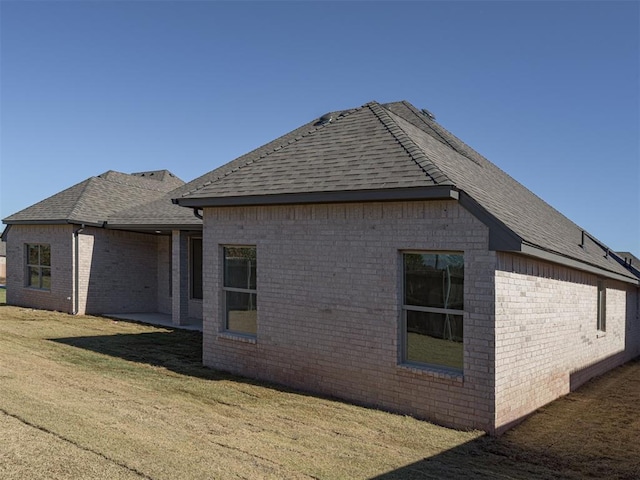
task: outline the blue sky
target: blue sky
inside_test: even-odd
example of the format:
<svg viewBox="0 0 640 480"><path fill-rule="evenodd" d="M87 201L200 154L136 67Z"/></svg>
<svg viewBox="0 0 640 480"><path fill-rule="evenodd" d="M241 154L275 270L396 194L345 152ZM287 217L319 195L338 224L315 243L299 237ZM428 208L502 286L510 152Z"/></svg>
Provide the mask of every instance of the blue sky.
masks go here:
<svg viewBox="0 0 640 480"><path fill-rule="evenodd" d="M1 219L78 182L111 169L127 173L166 168L188 181L329 111L351 108L373 100L384 102L404 99L435 114L437 121L611 248L640 253L640 2L633 1L299 2L131 1L36 1L4 0L0 2L0 215Z"/></svg>

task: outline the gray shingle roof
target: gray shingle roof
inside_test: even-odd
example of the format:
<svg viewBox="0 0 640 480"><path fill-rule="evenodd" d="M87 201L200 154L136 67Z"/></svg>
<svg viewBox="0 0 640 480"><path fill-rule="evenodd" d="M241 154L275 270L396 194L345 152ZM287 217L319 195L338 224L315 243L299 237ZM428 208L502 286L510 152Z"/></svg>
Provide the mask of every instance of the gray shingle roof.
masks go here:
<svg viewBox="0 0 640 480"><path fill-rule="evenodd" d="M259 154L244 156L209 174L205 183L195 190L180 189L187 192L177 201L186 206L205 206L224 198L227 205L247 204L247 199L262 204L275 197L281 204L288 195L295 204L298 193L326 194L323 201L330 201L330 196L342 192L367 191L385 192L418 187L423 189L450 186L460 192L461 200L469 198L464 204L509 238L510 246L503 242L496 250L520 251L541 256L554 255L628 277L630 273L604 253L607 249L590 235L581 247L583 229L574 223L441 126L430 116L423 113L407 102L383 104L372 102L357 109L334 113L330 123L312 122L296 135L261 150Z"/></svg>
<svg viewBox="0 0 640 480"><path fill-rule="evenodd" d="M630 252L615 252L619 259L618 261L628 270L640 279L640 259L634 255Z"/></svg>
<svg viewBox="0 0 640 480"><path fill-rule="evenodd" d="M489 225L496 238L493 249L519 251L544 257L547 253L573 261L629 277L626 269L604 253L608 249L560 213L434 121L431 117L405 101L385 104L372 102L355 109L333 112L298 128L186 184L166 170L127 174L111 171L89 179L4 219L5 224L70 222L105 225L115 228L201 228L202 223L191 210L174 204L171 199L178 199L181 205L195 207L205 205L213 199L226 201L226 205L276 202L295 203L304 197L306 201L344 201L350 199L378 199L427 198L459 198L461 203ZM362 195L358 197L344 197L345 192Z"/></svg>
<svg viewBox="0 0 640 480"><path fill-rule="evenodd" d="M236 165L191 194L190 198L224 197L315 192L329 192L380 189L404 187L426 187L451 183L441 171L425 157L423 153L390 119L387 111L375 104L337 115L335 121L316 126L285 144L276 146L273 150L247 158L245 162Z"/></svg>
<svg viewBox="0 0 640 480"><path fill-rule="evenodd" d="M8 217L3 220L6 224L29 223L71 223L102 224L109 216L121 210L137 205L143 204L162 197L185 182L166 171L159 171L150 176L137 174L131 175L113 171L108 171L96 177L92 177Z"/></svg>
<svg viewBox="0 0 640 480"><path fill-rule="evenodd" d="M616 252L622 259L627 261L636 266L640 266L640 259L630 252Z"/></svg>
<svg viewBox="0 0 640 480"><path fill-rule="evenodd" d="M202 222L194 216L191 210L173 204L172 199L177 198L213 184L226 177L240 168L253 164L261 159L276 153L325 127L330 126L332 122L323 125L316 120L308 123L209 172L177 188L161 199L120 211L109 217L108 224L122 228L151 227L155 228L170 227L174 225L190 226L194 228L201 228ZM335 121L361 109L332 112L326 115ZM262 186L252 182L253 188L262 194ZM314 158L321 158L316 154ZM227 194L234 194L230 190ZM305 191L304 187L298 190Z"/></svg>

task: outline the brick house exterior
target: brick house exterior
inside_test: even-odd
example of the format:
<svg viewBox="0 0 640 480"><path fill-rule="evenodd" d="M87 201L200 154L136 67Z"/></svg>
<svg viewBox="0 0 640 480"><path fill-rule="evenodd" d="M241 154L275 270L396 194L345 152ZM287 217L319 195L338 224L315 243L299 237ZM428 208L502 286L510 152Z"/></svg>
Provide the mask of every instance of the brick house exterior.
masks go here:
<svg viewBox="0 0 640 480"><path fill-rule="evenodd" d="M206 290L215 292L220 290L219 244L256 244L258 257L258 279L259 330L255 340L225 331L219 295L212 295L205 298L204 361L206 365L374 406L428 418L439 423L460 427L491 428L493 412L492 354L488 348L494 344L493 316L488 306L493 305L492 272L495 267L495 253L487 251L488 228L452 201L427 202L361 203L205 209L205 223L217 226L205 232L205 252L209 253L205 275ZM399 252L406 250L437 250L463 251L465 258L465 302L469 312L465 319L465 353L464 376L402 364L399 358L398 324L401 286Z"/></svg>
<svg viewBox="0 0 640 480"><path fill-rule="evenodd" d="M607 284L607 332L598 334L595 321L596 275L519 255L487 251L488 228L453 201L412 202L213 208L205 210L205 223L217 226L205 232L205 251L210 253L205 270L206 291L217 292L221 289L220 245L256 245L258 256L259 331L255 339L225 331L221 295L205 296L204 363L224 370L425 418L450 426L500 432L543 405L569 392L585 381L640 354L640 326L637 309L637 287L613 280ZM465 252L465 331L463 375L404 363L399 355L398 317L402 284L399 252L410 250L451 250Z"/></svg>
<svg viewBox="0 0 640 480"><path fill-rule="evenodd" d="M190 238L201 237L202 223L186 209L172 205L169 194L185 184L167 171L143 172L129 175L110 171L86 180L5 219L8 256L7 302L11 304L81 314L152 312L172 314L174 323L180 325L192 318L202 318L202 299L193 298L189 274ZM43 268L50 270L50 286L32 285L25 262L28 245L44 245L50 252L50 265ZM175 303L184 308L174 308L173 296L183 300ZM144 208L152 208L154 213L150 214ZM158 218L159 211L165 218ZM135 214L126 214L131 209Z"/></svg>
<svg viewBox="0 0 640 480"><path fill-rule="evenodd" d="M373 102L358 109L329 113L266 152L236 161L234 167L176 200L181 205L204 210L204 363L212 367L428 419L447 425L500 433L536 409L603 372L640 354L640 327L637 274L606 247L437 124L431 115L403 102L381 105ZM424 260L436 257L436 266L421 265L425 278L435 270L443 274L440 302L451 292L450 264L438 269L438 260L453 257L464 264L462 311L447 304L414 303L407 293L413 286L407 262L416 255ZM239 285L232 275L242 248L255 269L255 287ZM449 342L427 345L442 356L422 355L422 340L436 338ZM462 318L461 337L445 332L455 316ZM251 329L238 321L252 312ZM446 330L433 333L434 325Z"/></svg>
<svg viewBox="0 0 640 480"><path fill-rule="evenodd" d="M208 366L388 410L409 414L458 428L475 428L498 434L536 409L596 376L640 354L639 272L592 236L566 218L436 123L432 115L405 102L382 104L372 102L356 109L329 113L185 185L156 171L153 184L147 175L107 173L97 179L102 197L71 201L75 217L56 223L59 214L48 211L63 202L55 197L4 220L10 225L8 303L82 313L149 311L171 313L176 325L192 317L203 317L203 363ZM105 210L105 203L123 188L134 190L128 201ZM51 269L51 283L49 291L29 286ZM80 219L78 204L95 206Z"/></svg>

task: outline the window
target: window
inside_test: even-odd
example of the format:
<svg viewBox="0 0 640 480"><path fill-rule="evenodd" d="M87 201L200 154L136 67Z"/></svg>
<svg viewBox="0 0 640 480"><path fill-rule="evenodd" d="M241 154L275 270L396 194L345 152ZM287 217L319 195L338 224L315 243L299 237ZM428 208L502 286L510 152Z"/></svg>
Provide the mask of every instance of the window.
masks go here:
<svg viewBox="0 0 640 480"><path fill-rule="evenodd" d="M190 240L190 270L191 298L196 299L203 299L203 255L202 238L192 237Z"/></svg>
<svg viewBox="0 0 640 480"><path fill-rule="evenodd" d="M403 275L404 279L403 298L403 362L413 363L444 367L462 371L463 366L464 260L463 255L455 253L403 253Z"/></svg>
<svg viewBox="0 0 640 480"><path fill-rule="evenodd" d="M225 316L225 327L227 331L253 335L257 334L257 300L256 277L257 272L256 247L229 247L223 247L224 255L223 285Z"/></svg>
<svg viewBox="0 0 640 480"><path fill-rule="evenodd" d="M597 330L601 332L606 332L606 286L604 280L598 280L597 283Z"/></svg>
<svg viewBox="0 0 640 480"><path fill-rule="evenodd" d="M26 283L28 287L36 288L46 290L51 290L51 252L50 245L46 244L26 244L26 270L27 278Z"/></svg>

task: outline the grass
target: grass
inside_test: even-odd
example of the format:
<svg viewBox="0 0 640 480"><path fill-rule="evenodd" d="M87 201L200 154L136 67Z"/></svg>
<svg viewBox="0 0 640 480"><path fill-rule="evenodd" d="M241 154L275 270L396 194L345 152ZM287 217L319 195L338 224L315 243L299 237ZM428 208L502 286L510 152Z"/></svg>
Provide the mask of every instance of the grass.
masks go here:
<svg viewBox="0 0 640 480"><path fill-rule="evenodd" d="M630 363L546 408L498 440L476 432L454 431L411 418L342 403L228 375L200 366L201 334L118 321L1 306L0 317L0 479L198 479L225 478L357 479L494 478L499 479L604 478L639 478L640 426L635 408L640 398L640 363Z"/></svg>
<svg viewBox="0 0 640 480"><path fill-rule="evenodd" d="M6 302L6 289L4 288L0 288L0 304L5 304Z"/></svg>

